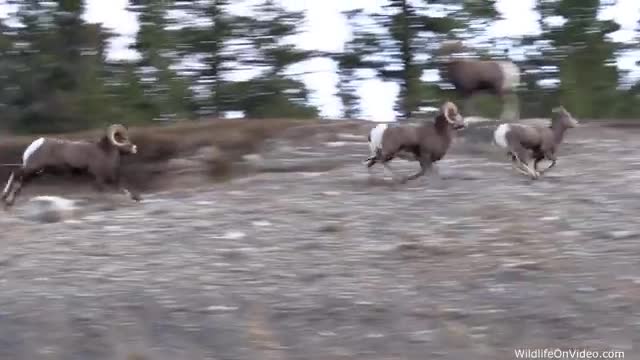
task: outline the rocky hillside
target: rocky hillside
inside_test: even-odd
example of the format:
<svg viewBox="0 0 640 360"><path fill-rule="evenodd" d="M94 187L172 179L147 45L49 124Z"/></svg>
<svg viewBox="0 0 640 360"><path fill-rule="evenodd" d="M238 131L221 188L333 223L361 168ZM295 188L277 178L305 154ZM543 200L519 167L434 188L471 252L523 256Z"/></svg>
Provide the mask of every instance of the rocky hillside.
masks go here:
<svg viewBox="0 0 640 360"><path fill-rule="evenodd" d="M513 172L507 158L489 145L490 127L467 129L434 173L406 185L393 185L378 166L369 173L360 162L367 156L366 124L341 128L319 127L309 137L310 128L293 127L237 161L248 170L228 181L209 183L185 176L167 186L146 192L143 203L130 203L122 196L97 196L90 192L57 194L78 201L64 220L51 223L34 221L38 205L28 201L31 195L56 192L35 187L12 212L3 214L0 261L0 349L1 359L151 359L323 359L514 359L514 347L571 347L625 351L630 359L634 344L640 343L640 242L640 225L636 219L640 204L640 193L634 185L640 176L640 149L635 145L639 130L586 125L569 133L555 169L536 182ZM397 160L395 169L406 174L418 165ZM198 159L186 157L182 165Z"/></svg>

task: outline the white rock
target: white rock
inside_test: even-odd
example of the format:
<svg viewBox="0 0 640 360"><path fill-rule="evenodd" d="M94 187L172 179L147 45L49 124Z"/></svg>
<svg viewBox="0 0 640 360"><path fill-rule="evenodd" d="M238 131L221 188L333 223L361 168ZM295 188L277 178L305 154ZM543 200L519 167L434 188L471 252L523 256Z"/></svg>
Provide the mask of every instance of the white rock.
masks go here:
<svg viewBox="0 0 640 360"><path fill-rule="evenodd" d="M232 306L217 305L214 305L207 307L207 311L214 312L225 312L234 311L238 309L238 307Z"/></svg>
<svg viewBox="0 0 640 360"><path fill-rule="evenodd" d="M37 221L43 223L50 223L63 221L73 216L75 212L78 208L75 201L57 196L38 196L31 199L24 207L24 217L30 220Z"/></svg>
<svg viewBox="0 0 640 360"><path fill-rule="evenodd" d="M255 162L253 163L259 162L263 160L263 157L259 154L247 154L242 156L243 160L244 160L248 162Z"/></svg>
<svg viewBox="0 0 640 360"><path fill-rule="evenodd" d="M546 216L548 217L544 217L540 218L540 220L545 221L554 221L559 220L559 217L555 216Z"/></svg>
<svg viewBox="0 0 640 360"><path fill-rule="evenodd" d="M233 240L237 240L246 237L246 235L244 232L236 231L229 231L227 232L221 236L219 236L219 238Z"/></svg>
<svg viewBox="0 0 640 360"><path fill-rule="evenodd" d="M304 178L311 178L318 177L327 173L323 172L300 172L299 175L300 175Z"/></svg>

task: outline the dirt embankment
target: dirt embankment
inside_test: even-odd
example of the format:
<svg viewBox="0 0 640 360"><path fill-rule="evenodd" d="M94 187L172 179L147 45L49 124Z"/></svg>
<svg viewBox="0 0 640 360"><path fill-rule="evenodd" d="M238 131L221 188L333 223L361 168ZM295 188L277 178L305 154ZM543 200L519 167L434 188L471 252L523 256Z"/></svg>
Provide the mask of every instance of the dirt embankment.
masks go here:
<svg viewBox="0 0 640 360"><path fill-rule="evenodd" d="M258 156L244 156L260 153L262 148L276 138L294 138L299 142L317 135L331 135L343 130L366 126L367 122L357 121L346 121L342 122L315 120L270 119L260 120L206 120L195 122L187 122L174 125L131 128L130 135L133 142L138 145L139 153L134 156L123 156L123 179L131 186L141 191L150 191L194 184L204 184L214 181L226 180L235 176L248 174L263 169L250 166L251 159L258 160ZM0 164L21 164L22 153L29 143L38 137L47 135L24 136L0 138ZM52 186L63 192L70 189L87 188L86 176L71 175L65 176L44 176L36 179L29 188L34 189ZM58 135L54 137L90 140L99 138L102 134L101 130ZM8 178L12 167L0 167L0 178L3 182Z"/></svg>

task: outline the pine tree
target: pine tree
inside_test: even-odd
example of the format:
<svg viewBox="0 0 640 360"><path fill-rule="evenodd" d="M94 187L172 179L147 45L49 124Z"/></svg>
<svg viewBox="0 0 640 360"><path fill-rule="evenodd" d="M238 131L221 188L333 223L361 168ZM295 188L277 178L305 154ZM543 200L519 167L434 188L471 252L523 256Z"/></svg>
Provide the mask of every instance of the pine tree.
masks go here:
<svg viewBox="0 0 640 360"><path fill-rule="evenodd" d="M229 96L237 98L236 109L244 112L247 117L261 118L270 117L299 117L306 118L318 116L318 109L309 105L309 92L304 83L286 75L291 66L306 60L315 55L313 52L301 50L291 43L291 37L298 34L304 18L304 13L289 11L277 4L272 0L267 0L254 7L254 15L243 19L239 27L239 37L246 40L248 47L237 60L241 65L251 67L259 70L260 74L248 80L234 84L227 89Z"/></svg>
<svg viewBox="0 0 640 360"><path fill-rule="evenodd" d="M156 119L177 118L192 117L192 93L189 79L179 76L174 67L178 64L179 60L177 49L178 45L176 32L169 29L170 25L175 25L168 17L169 10L177 8L174 0L130 0L129 10L137 14L140 27L136 37L136 41L132 48L140 54L140 59L138 63L138 70L139 82L143 86L145 96L149 98L153 108L150 115Z"/></svg>
<svg viewBox="0 0 640 360"><path fill-rule="evenodd" d="M618 45L608 39L607 35L618 30L620 25L612 21L598 19L598 12L600 8L600 0L561 0L553 3L545 2L539 2L539 9L544 17L561 16L565 21L562 25L555 27L546 25L542 36L548 43L550 48L545 54L545 61L557 66L559 70L560 88L560 103L573 110L576 116L598 118L612 116L615 111L615 105L620 77L615 60Z"/></svg>
<svg viewBox="0 0 640 360"><path fill-rule="evenodd" d="M401 119L406 119L412 116L425 100L426 96L432 96L437 93L433 88L425 85L421 79L424 71L435 66L431 58L443 38L455 36L461 32L470 17L482 18L495 16L494 0L483 0L478 3L470 0L415 1L407 0L390 0L382 13L365 16L361 13L348 13L354 32L354 36L347 46L347 55L357 60L341 63L341 71L350 74L349 67L354 66L359 69L374 69L383 80L398 83L400 90L395 109ZM367 18L373 19L376 27L381 27L383 31L361 25ZM436 16L429 11L437 7L444 10L446 16Z"/></svg>
<svg viewBox="0 0 640 360"><path fill-rule="evenodd" d="M110 118L108 100L104 85L104 68L105 44L110 35L98 25L85 23L82 18L84 11L84 2L80 0L60 0L52 2L43 2L35 0L15 1L20 6L16 17L23 26L15 30L16 34L12 50L16 72L12 77L17 91L8 105L12 108L14 116L11 127L17 131L32 131L45 132L66 131L86 128L106 122Z"/></svg>
<svg viewBox="0 0 640 360"><path fill-rule="evenodd" d="M229 84L228 76L236 69L237 63L236 55L242 48L241 44L239 49L230 44L231 40L243 40L239 34L239 26L242 22L242 17L231 14L228 10L229 0L210 0L208 1L186 1L178 2L176 7L185 13L187 18L181 22L181 28L178 32L178 48L182 57L196 59L202 65L196 69L189 69L193 74L194 84L199 90L199 95L198 107L201 114L210 114L216 117L220 117L222 113L232 107L233 97L228 98L225 93L225 87Z"/></svg>
<svg viewBox="0 0 640 360"><path fill-rule="evenodd" d="M371 61L367 61L368 57L372 56L378 52L380 47L377 37L369 32L359 21L363 16L362 8L343 12L351 29L353 39L345 43L343 51L338 53L330 54L330 56L335 62L337 66L338 82L337 86L338 90L336 94L340 100L342 105L343 118L352 119L361 114L359 104L360 98L357 93L360 79L359 75L360 69L375 68L377 64Z"/></svg>

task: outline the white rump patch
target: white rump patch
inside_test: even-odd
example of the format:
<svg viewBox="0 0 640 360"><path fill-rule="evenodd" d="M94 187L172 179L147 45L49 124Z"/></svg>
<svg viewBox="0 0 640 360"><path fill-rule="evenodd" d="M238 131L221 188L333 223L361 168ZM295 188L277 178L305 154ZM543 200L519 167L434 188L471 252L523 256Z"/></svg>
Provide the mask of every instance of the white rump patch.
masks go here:
<svg viewBox="0 0 640 360"><path fill-rule="evenodd" d="M502 124L498 126L494 132L494 140L497 145L505 149L508 149L508 145L506 137L507 134L510 129L510 124Z"/></svg>
<svg viewBox="0 0 640 360"><path fill-rule="evenodd" d="M518 66L510 62L504 61L497 62L502 70L503 75L504 79L502 86L503 90L509 90L514 89L519 86L520 82L520 70Z"/></svg>
<svg viewBox="0 0 640 360"><path fill-rule="evenodd" d="M34 152L42 146L45 140L43 137L40 138L32 142L26 149L23 154L23 166L26 166L28 159L32 156Z"/></svg>
<svg viewBox="0 0 640 360"><path fill-rule="evenodd" d="M382 148L382 141L383 135L386 130L389 126L386 124L379 124L371 130L370 135L370 139L369 146L371 151L371 155L376 155L376 150Z"/></svg>

